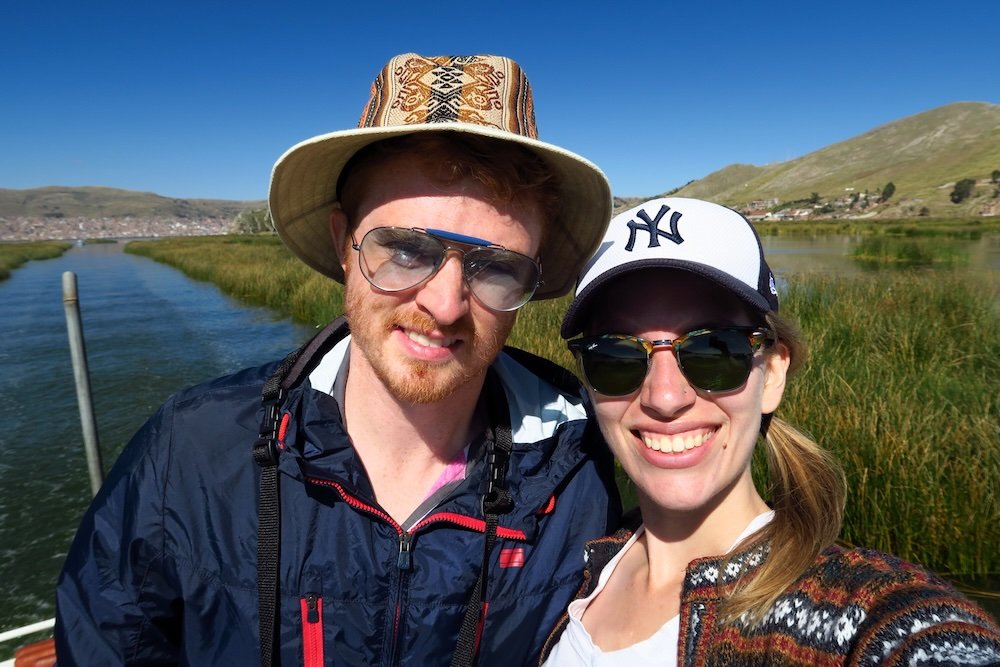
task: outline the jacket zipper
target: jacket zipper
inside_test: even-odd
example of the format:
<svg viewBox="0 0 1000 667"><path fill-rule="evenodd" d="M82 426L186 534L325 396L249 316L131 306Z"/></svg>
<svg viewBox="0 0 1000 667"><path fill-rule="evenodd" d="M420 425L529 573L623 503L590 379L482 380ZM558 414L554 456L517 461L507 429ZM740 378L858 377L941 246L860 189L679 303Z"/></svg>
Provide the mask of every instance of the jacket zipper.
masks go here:
<svg viewBox="0 0 1000 667"><path fill-rule="evenodd" d="M408 581L408 574L412 566L412 541L415 533L433 523L447 522L481 533L485 532L485 521L454 512L441 512L429 515L406 531L389 515L379 508L361 500L346 491L342 485L333 481L309 477L307 481L314 484L333 488L347 505L357 510L380 519L396 530L398 541L397 567L399 571L393 616L393 627L391 641L391 654L389 664L393 665L397 664L401 634L402 600ZM502 527L497 527L497 538L526 541L527 537L523 531ZM312 667L307 661L306 667Z"/></svg>
<svg viewBox="0 0 1000 667"><path fill-rule="evenodd" d="M350 507L379 519L394 529L397 533L399 549L397 557L397 566L399 570L399 576L395 598L396 602L393 612L392 625L392 635L390 639L390 660L388 664L393 665L397 664L397 658L402 612L401 601L407 578L406 574L412 564L412 534L406 531L389 515L379 508L361 500L346 491L342 485L336 482L315 478L307 478L307 482L333 488L338 494Z"/></svg>
<svg viewBox="0 0 1000 667"><path fill-rule="evenodd" d="M300 599L300 606L302 617L303 651L303 657L304 667L324 667L324 655L322 609L322 598L314 593L309 593Z"/></svg>

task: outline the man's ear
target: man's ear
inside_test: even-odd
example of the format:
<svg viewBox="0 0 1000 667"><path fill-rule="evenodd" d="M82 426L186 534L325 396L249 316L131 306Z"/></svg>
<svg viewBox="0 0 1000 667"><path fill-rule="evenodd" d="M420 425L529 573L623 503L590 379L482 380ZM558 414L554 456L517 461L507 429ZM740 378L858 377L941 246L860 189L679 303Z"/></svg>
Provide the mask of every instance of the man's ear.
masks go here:
<svg viewBox="0 0 1000 667"><path fill-rule="evenodd" d="M764 371L764 382L761 412L765 414L772 413L777 410L782 398L786 382L788 369L790 364L790 349L780 340L776 342L775 349L767 353Z"/></svg>
<svg viewBox="0 0 1000 667"><path fill-rule="evenodd" d="M339 205L335 205L335 207L331 212L329 221L330 231L338 261L346 273L346 241L348 234L348 220L346 215Z"/></svg>

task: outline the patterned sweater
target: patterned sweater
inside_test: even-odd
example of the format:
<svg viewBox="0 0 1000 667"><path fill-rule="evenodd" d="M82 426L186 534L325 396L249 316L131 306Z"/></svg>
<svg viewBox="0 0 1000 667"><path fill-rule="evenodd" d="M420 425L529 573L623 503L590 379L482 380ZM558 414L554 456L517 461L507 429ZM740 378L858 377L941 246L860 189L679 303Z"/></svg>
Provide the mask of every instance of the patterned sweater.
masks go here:
<svg viewBox="0 0 1000 667"><path fill-rule="evenodd" d="M759 539L734 552L724 571L722 557L699 558L688 566L681 597L678 666L768 665L832 666L851 665L1000 665L1000 628L990 616L932 573L885 553L864 549L829 548L819 555L812 567L782 594L757 628L738 623L725 624L719 620L720 602L739 585L755 575L768 556L769 543ZM596 586L601 570L629 539L634 529L622 529L614 535L587 544L587 564L578 598L587 597ZM543 663L569 622L565 614L545 645L539 663Z"/></svg>

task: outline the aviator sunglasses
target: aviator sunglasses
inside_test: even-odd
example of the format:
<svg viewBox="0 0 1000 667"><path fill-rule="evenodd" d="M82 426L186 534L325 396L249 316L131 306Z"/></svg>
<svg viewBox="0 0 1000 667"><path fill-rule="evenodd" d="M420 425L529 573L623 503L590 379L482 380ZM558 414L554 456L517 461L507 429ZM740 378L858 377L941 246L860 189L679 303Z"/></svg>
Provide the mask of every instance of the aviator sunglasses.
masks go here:
<svg viewBox="0 0 1000 667"><path fill-rule="evenodd" d="M672 340L650 340L628 335L602 335L579 338L568 342L568 347L578 359L585 379L593 390L606 396L624 396L634 392L640 388L648 372L652 353L657 349L667 348L673 351L680 371L693 387L707 393L733 391L744 386L750 374L753 356L757 351L774 343L774 333L768 329L757 327L725 327L692 331Z"/></svg>
<svg viewBox="0 0 1000 667"><path fill-rule="evenodd" d="M449 251L461 252L464 279L475 298L494 311L514 311L529 301L541 283L539 264L532 258L482 239L435 229L391 227L378 227L367 232L359 244L352 233L353 249L359 251L359 263L362 273L371 285L385 292L403 291L414 287L434 276L443 264Z"/></svg>

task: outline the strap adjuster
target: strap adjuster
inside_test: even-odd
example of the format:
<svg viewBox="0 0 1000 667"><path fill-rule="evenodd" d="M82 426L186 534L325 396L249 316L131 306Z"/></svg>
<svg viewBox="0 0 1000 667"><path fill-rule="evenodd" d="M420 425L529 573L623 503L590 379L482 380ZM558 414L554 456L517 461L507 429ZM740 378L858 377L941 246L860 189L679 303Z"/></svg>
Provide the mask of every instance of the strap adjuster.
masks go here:
<svg viewBox="0 0 1000 667"><path fill-rule="evenodd" d="M265 414L262 420L260 435L253 445L252 454L254 461L262 467L277 465L280 451L278 440L279 416L286 392L280 388L274 397L269 400L264 401Z"/></svg>
<svg viewBox="0 0 1000 667"><path fill-rule="evenodd" d="M278 465L279 449L276 438L270 437L261 437L256 440L252 450L252 455L255 462L262 467Z"/></svg>

